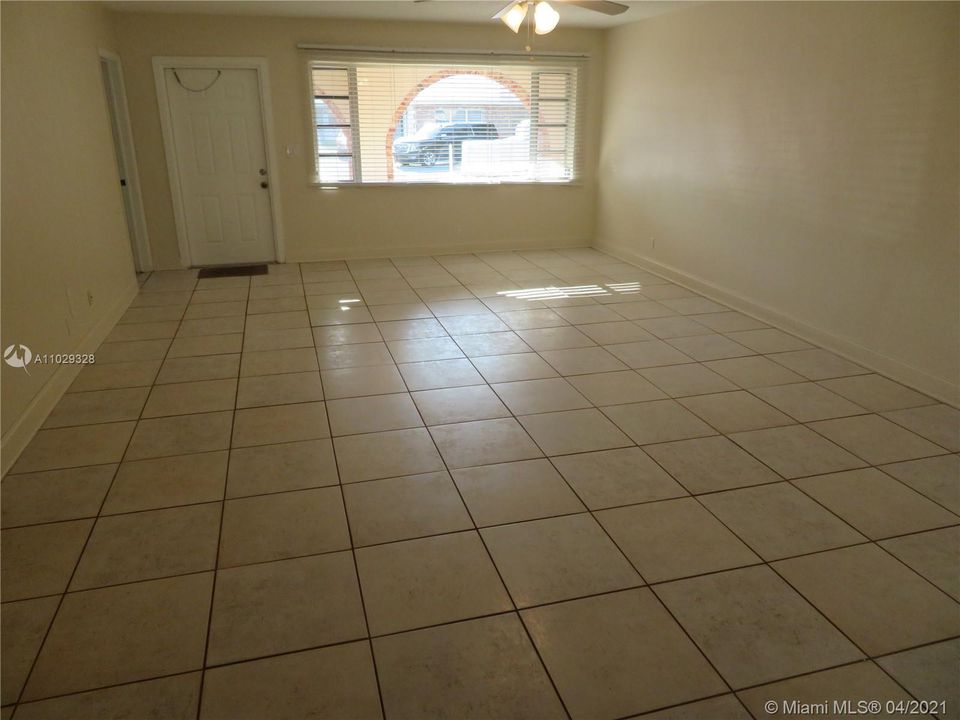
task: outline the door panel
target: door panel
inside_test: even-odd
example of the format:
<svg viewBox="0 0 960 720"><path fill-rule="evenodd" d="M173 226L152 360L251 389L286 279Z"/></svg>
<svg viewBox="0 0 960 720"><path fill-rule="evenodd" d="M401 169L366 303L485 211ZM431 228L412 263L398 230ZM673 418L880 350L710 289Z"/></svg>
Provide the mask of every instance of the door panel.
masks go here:
<svg viewBox="0 0 960 720"><path fill-rule="evenodd" d="M269 189L260 186L270 179L259 172L267 167L257 71L250 69L222 69L218 78L216 69L176 69L167 68L165 72L188 241L193 265L217 265L274 261L275 251Z"/></svg>

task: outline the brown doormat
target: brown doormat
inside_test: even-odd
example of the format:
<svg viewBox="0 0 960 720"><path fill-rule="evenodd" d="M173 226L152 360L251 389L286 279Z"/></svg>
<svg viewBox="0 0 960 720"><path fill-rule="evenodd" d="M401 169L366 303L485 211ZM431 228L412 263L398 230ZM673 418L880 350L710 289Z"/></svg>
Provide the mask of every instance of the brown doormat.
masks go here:
<svg viewBox="0 0 960 720"><path fill-rule="evenodd" d="M207 278L230 277L264 275L268 273L268 268L266 264L260 264L258 265L230 266L213 267L201 268L198 274L198 278L202 279Z"/></svg>

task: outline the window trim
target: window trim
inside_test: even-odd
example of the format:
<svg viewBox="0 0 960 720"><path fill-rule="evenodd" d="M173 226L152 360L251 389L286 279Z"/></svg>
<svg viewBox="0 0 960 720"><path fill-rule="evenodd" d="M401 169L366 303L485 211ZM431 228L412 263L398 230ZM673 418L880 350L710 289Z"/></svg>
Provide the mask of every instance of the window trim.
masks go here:
<svg viewBox="0 0 960 720"><path fill-rule="evenodd" d="M584 183L583 145L580 141L583 135L586 118L583 87L590 55L585 53L556 53L532 56L527 53L452 50L439 52L435 51L386 48L371 48L347 46L326 46L302 43L296 47L306 52L305 71L309 104L308 114L312 152L309 158L308 187L326 191L358 187L391 187L400 188L423 187L477 187L516 186L582 187ZM357 63L363 59L372 59L370 55L383 57L382 62L407 56L411 59L426 62L448 61L453 65L471 66L502 63L510 65L522 60L560 61L570 66L563 71L570 73L572 83L566 101L572 109L573 123L567 123L567 158L574 173L571 178L534 180L495 179L460 182L432 181L362 181ZM331 181L319 179L317 161L319 155L314 110L313 69L318 66L348 70L350 96L353 170L353 181ZM537 76L545 72L550 74L559 70L532 70L530 116L535 115L532 88ZM349 60L337 59L337 53L350 56ZM535 142L535 133L531 132L531 143Z"/></svg>

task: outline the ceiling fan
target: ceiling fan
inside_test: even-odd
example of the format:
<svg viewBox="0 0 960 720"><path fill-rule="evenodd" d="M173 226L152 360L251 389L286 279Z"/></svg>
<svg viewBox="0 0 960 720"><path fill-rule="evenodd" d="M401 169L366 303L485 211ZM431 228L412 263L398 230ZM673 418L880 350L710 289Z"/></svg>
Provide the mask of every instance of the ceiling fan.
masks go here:
<svg viewBox="0 0 960 720"><path fill-rule="evenodd" d="M552 31L559 22L559 13L545 0L513 0L493 16L493 19L499 19L514 32L518 33L531 8L533 9L532 19L536 34L543 35ZM610 0L555 0L555 1L610 15L618 15L628 10L629 6Z"/></svg>

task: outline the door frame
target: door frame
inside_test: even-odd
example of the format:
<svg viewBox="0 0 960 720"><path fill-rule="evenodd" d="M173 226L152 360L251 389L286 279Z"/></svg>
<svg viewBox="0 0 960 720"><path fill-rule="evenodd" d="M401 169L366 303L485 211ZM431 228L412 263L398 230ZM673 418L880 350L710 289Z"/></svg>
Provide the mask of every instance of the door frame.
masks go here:
<svg viewBox="0 0 960 720"><path fill-rule="evenodd" d="M116 148L126 179L132 219L132 225L129 229L135 269L139 273L153 270L153 263L146 221L138 169L138 164L130 119L121 58L115 52L102 48L98 48L99 61L106 65L108 84L104 89L109 111L115 114L119 144Z"/></svg>
<svg viewBox="0 0 960 720"><path fill-rule="evenodd" d="M251 69L257 72L265 153L270 189L270 203L274 240L275 262L282 263L285 259L279 196L278 167L273 140L274 133L269 86L268 61L263 57L206 57L156 56L152 58L164 149L173 204L175 224L181 263L185 267L191 267L192 261L186 222L186 216L174 136L172 110L166 87L166 70L185 66L202 69Z"/></svg>

